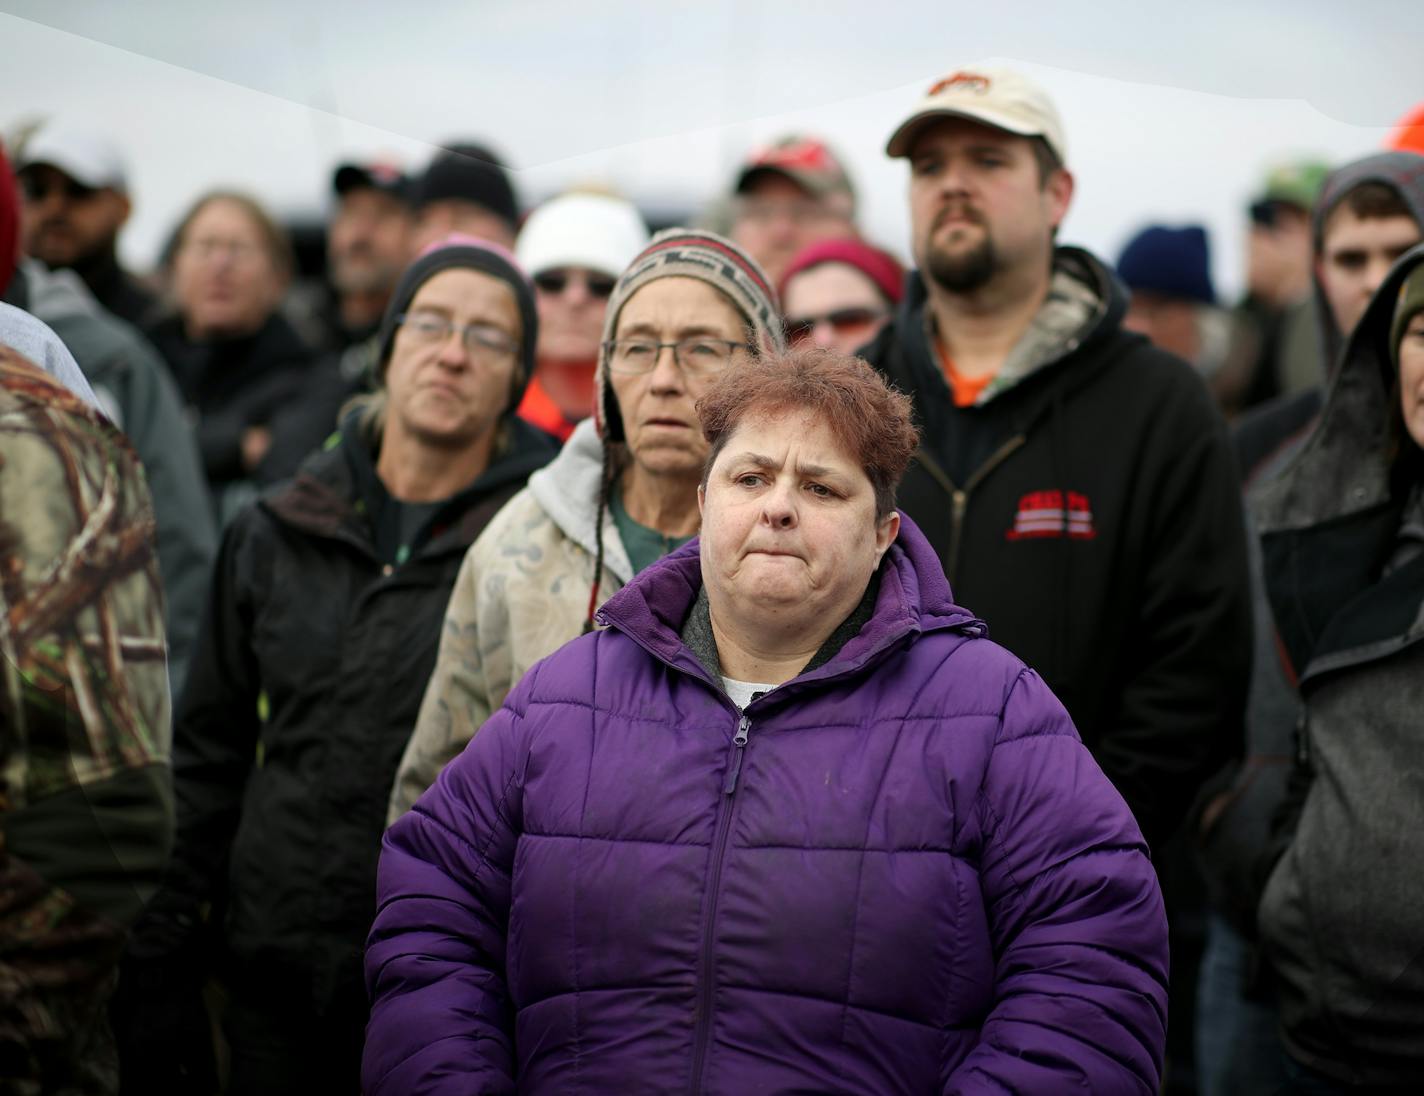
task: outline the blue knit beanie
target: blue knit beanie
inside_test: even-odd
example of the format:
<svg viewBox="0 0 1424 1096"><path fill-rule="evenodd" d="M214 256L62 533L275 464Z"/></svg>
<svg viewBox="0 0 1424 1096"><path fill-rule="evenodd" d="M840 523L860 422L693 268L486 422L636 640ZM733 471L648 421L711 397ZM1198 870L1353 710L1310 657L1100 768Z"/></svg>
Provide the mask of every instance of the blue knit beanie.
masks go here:
<svg viewBox="0 0 1424 1096"><path fill-rule="evenodd" d="M1155 293L1165 297L1215 304L1216 296L1211 282L1208 243L1205 229L1197 224L1176 228L1154 225L1142 229L1124 248L1117 264L1117 272L1130 290Z"/></svg>

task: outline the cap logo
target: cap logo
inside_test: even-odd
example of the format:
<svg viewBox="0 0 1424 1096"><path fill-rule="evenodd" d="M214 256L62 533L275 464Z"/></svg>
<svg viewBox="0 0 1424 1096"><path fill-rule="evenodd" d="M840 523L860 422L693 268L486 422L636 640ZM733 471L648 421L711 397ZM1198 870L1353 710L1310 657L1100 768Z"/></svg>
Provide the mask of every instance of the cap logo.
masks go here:
<svg viewBox="0 0 1424 1096"><path fill-rule="evenodd" d="M826 148L817 141L803 141L794 144L770 147L762 150L752 161L758 166L772 166L801 169L818 172L826 172L833 169Z"/></svg>
<svg viewBox="0 0 1424 1096"><path fill-rule="evenodd" d="M928 97L932 97L946 91L961 91L984 95L990 90L991 84L990 78L979 74L967 72L957 72L940 80L931 87L928 93Z"/></svg>

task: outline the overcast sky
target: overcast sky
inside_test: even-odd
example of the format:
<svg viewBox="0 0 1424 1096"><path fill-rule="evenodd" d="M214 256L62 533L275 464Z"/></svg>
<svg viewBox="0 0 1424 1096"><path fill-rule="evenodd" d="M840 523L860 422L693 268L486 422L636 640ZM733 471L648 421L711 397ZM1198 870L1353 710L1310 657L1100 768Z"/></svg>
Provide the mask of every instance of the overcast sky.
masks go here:
<svg viewBox="0 0 1424 1096"><path fill-rule="evenodd" d="M1019 66L1049 89L1064 117L1077 192L1061 238L1089 246L1111 261L1130 233L1148 221L1203 221L1211 232L1217 281L1225 292L1238 288L1243 209L1270 162L1312 154L1336 163L1376 150L1409 106L1424 100L1424 4L1414 0L1156 3L1101 0L1093 5L840 0L601 0L423 0L417 3L321 0L0 0L0 133L40 116L100 127L117 139L128 157L136 212L123 240L126 259L146 267L184 204L216 184L249 189L285 215L326 209L332 165L351 155L388 154L418 169L442 140L481 138L506 157L526 203L578 182L606 181L643 200L698 206L722 190L748 147L792 129L823 134L842 153L857 184L867 233L903 255L907 249L904 166L883 156L884 139L934 80L966 62L993 59Z"/></svg>

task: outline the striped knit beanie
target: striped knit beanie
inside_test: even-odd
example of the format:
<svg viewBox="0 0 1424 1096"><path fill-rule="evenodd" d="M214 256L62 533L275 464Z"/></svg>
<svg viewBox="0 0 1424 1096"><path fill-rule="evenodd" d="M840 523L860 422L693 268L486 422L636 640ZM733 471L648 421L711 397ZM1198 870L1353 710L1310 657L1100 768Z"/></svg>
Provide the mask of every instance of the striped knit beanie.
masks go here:
<svg viewBox="0 0 1424 1096"><path fill-rule="evenodd" d="M598 395L595 416L600 435L607 441L626 441L621 417L608 375L606 344L615 337L620 312L631 296L648 283L666 277L693 277L718 289L738 310L759 350L784 351L785 339L775 292L760 266L738 246L720 235L683 228L671 228L658 233L620 277L608 303L595 383Z"/></svg>

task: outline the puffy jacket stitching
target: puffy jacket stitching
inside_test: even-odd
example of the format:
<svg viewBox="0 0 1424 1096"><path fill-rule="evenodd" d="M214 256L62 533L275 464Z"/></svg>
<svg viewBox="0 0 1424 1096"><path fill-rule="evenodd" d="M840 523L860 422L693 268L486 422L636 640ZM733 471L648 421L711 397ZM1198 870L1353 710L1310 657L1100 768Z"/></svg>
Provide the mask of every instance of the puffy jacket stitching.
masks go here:
<svg viewBox="0 0 1424 1096"><path fill-rule="evenodd" d="M587 986L580 989L561 989L529 1000L521 1006L521 1011L564 997L576 994L617 993L650 988L688 990L688 983L674 980L660 980L643 982L614 983ZM947 1025L860 1003L851 1003L849 1009L936 1031L964 1031L977 1030L980 1025L976 1020ZM723 987L745 993L801 999L839 1008L847 1006L845 1001L805 992L750 984L737 981L722 982Z"/></svg>
<svg viewBox="0 0 1424 1096"><path fill-rule="evenodd" d="M1005 692L998 716L998 724L990 750L985 762L980 786L976 796L976 803L981 811L988 816L992 827L984 836L986 844L995 843L1003 824L988 796L987 785L993 762L993 754L1004 741L1022 741L1028 738L1045 736L1051 732L1036 732L1006 740L1002 739L1006 713L1010 699L1028 671L1024 668L1020 670ZM1006 865L1003 872L1016 898L1022 898L1022 888Z"/></svg>
<svg viewBox="0 0 1424 1096"><path fill-rule="evenodd" d="M443 832L467 849L476 857L482 866L491 864L486 854L498 831L498 827L493 827L481 846L477 848L469 839L437 817L418 805L413 807L411 813L419 820ZM507 830L514 831L504 810L510 789L516 781L518 774L513 772L506 783L496 806L496 818ZM478 869L472 881L479 882Z"/></svg>
<svg viewBox="0 0 1424 1096"><path fill-rule="evenodd" d="M863 878L870 827L875 816L874 805L880 803L890 765L899 745L903 728L900 728L886 752L874 793L868 801L871 807L866 816L858 862L850 947L848 951L840 1040L843 1047L848 1045L849 1011L851 1007L851 992L859 927L859 916L863 894ZM845 1074L843 1065L838 1063L835 1070L844 1082L849 1082L849 1077Z"/></svg>
<svg viewBox="0 0 1424 1096"><path fill-rule="evenodd" d="M776 842L758 842L737 845L739 850L801 850L847 852L869 852L883 854L919 853L929 855L948 855L966 863L972 863L971 859L955 852L952 847L930 846L903 846L899 847L791 844ZM583 835L549 832L526 831L522 835L529 839L548 838L559 840L572 840L577 839L610 843L646 844L684 848L706 848L710 843L698 841L676 841L660 839L597 835Z"/></svg>
<svg viewBox="0 0 1424 1096"><path fill-rule="evenodd" d="M460 1033L444 1036L428 1044L420 1046L400 1059L383 1072L373 1089L377 1090L381 1089L389 1078L409 1062L426 1053L442 1043L453 1041L485 1041L498 1042L492 1038L470 1032L460 1032Z"/></svg>
<svg viewBox="0 0 1424 1096"><path fill-rule="evenodd" d="M607 707L574 698L530 698L528 708L568 707L588 709L599 714L624 718L632 717L644 722L669 722L665 715L645 716L634 710ZM901 722L942 722L966 718L1001 718L1003 709L996 711L969 711L944 713L906 714L890 717ZM854 729L864 726L863 722L851 722L841 723L825 721L801 726L776 726L764 729L762 733L785 733L815 731L830 729ZM721 719L714 721L710 718L704 723L679 723L680 727L721 727ZM1062 731L1049 731L1039 733L1062 736ZM928 679L921 687L921 691L931 683ZM1033 737L1032 733L1016 737ZM718 717L725 715L719 708ZM929 673L926 678L932 678L935 674Z"/></svg>
<svg viewBox="0 0 1424 1096"><path fill-rule="evenodd" d="M571 955L574 995L571 1005L573 1024L572 1040L573 1078L575 1091L581 1086L581 1068L582 1064L580 1003L581 973L579 957L579 920L578 915L579 895L578 870L576 866L572 874L570 896ZM589 728L586 764L579 818L580 841L587 824L589 791L592 784L591 775L598 734L597 708L592 702L589 706ZM591 658L590 689L597 692L602 641L597 639L592 646Z"/></svg>
<svg viewBox="0 0 1424 1096"><path fill-rule="evenodd" d="M1132 1063L1112 1048L1111 1042L1098 1040L1091 1044L1097 1051L1117 1064L1126 1074L1135 1076L1147 1083L1150 1091L1155 1091L1149 1079L1141 1076ZM1081 995L1039 990L1035 995L1046 998L1068 998L1081 1003L1110 1018L1112 1014L1098 1001ZM1076 1043L1087 1042L1081 1029L1066 1028L1040 1017L1033 1021L1036 1025L1060 1035ZM1116 1023L1116 1027L1124 1034L1132 1034L1132 1029L1128 1024ZM1143 1045L1139 1039L1139 1043L1151 1058L1153 1054L1152 1048Z"/></svg>

